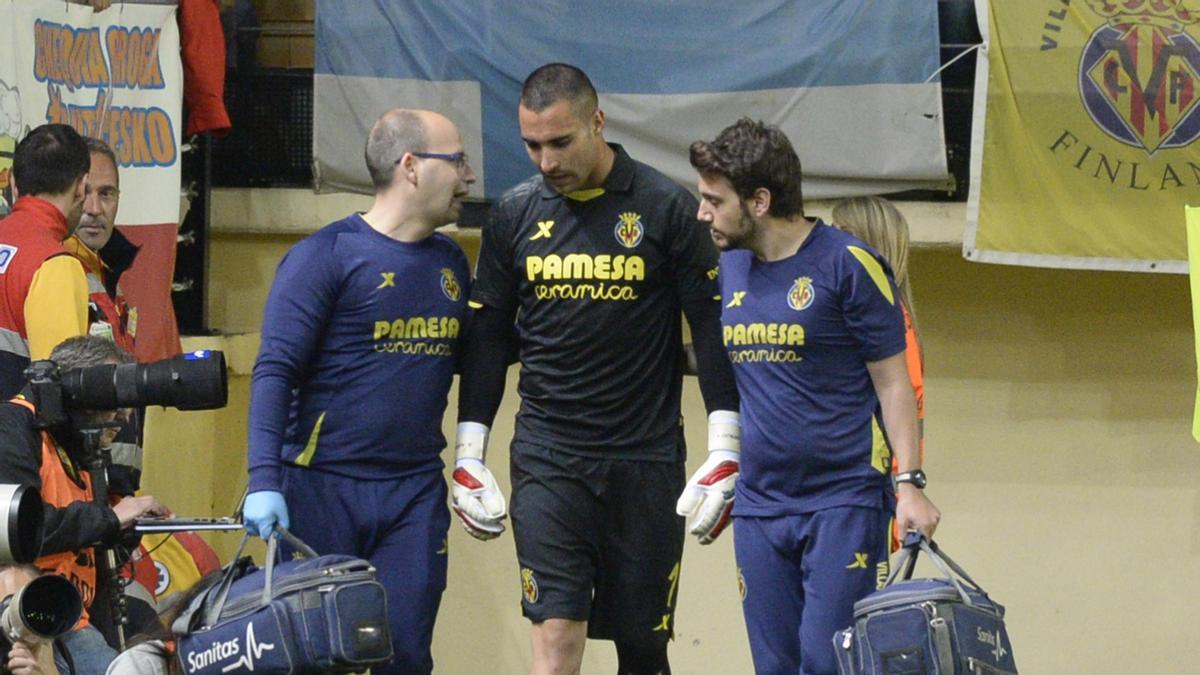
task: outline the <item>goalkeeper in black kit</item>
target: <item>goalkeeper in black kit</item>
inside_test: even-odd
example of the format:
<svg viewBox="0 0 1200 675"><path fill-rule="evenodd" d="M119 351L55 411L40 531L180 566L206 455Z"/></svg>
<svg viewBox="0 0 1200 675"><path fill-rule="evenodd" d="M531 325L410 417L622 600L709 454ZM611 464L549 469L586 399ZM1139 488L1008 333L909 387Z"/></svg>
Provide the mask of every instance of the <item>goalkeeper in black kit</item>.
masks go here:
<svg viewBox="0 0 1200 675"><path fill-rule="evenodd" d="M507 365L494 355L519 352L521 405L511 447L512 521L521 578L523 614L532 621L533 673L578 673L587 637L615 641L621 674L670 673L666 645L672 636L685 526L683 515L695 514L689 530L707 544L726 526L738 466L738 398L730 366L721 346L715 249L706 228L696 220L697 202L685 189L604 139L605 118L592 85L582 70L565 64L549 64L534 71L524 83L518 114L522 140L539 173L508 191L496 204L485 228L471 301L476 310L465 353L452 495L454 508L468 531L481 540L500 536L507 511L504 498L484 462L490 428L503 395ZM683 365L681 314L687 316L696 350L701 389L709 415L709 459L685 484L685 450L680 411Z"/></svg>

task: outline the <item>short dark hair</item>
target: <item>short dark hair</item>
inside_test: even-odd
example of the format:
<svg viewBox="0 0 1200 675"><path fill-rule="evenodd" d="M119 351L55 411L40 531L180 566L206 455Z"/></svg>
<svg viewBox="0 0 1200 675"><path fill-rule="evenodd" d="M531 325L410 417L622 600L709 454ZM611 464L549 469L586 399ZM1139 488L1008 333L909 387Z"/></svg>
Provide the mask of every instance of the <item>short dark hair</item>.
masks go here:
<svg viewBox="0 0 1200 675"><path fill-rule="evenodd" d="M384 114L375 124L369 133L364 152L365 160L373 185L377 192L386 189L392 182L396 165L405 154L411 152L422 152L426 150L427 138L424 120L417 111L404 109L394 109Z"/></svg>
<svg viewBox="0 0 1200 675"><path fill-rule="evenodd" d="M79 178L87 174L90 168L90 154L85 141L71 126L63 124L43 124L33 129L15 148L12 171L20 195L61 194L69 190Z"/></svg>
<svg viewBox="0 0 1200 675"><path fill-rule="evenodd" d="M49 357L63 372L74 369L114 363L128 363L133 361L133 356L107 338L90 335L83 335L69 338L53 348Z"/></svg>
<svg viewBox="0 0 1200 675"><path fill-rule="evenodd" d="M590 114L598 104L598 95L588 76L578 67L564 63L550 63L537 68L526 79L523 85L519 104L532 112L540 112L561 100L567 100L573 103L579 113Z"/></svg>
<svg viewBox="0 0 1200 675"><path fill-rule="evenodd" d="M84 140L89 152L89 169L90 167L90 154L99 154L109 159L117 171L119 183L119 170L120 166L114 151L106 142L100 139L91 137L85 137Z"/></svg>
<svg viewBox="0 0 1200 675"><path fill-rule="evenodd" d="M777 127L743 117L720 132L712 142L696 141L690 146L689 157L691 165L702 175L715 175L727 178L741 199L750 199L758 188L765 188L771 193L770 215L783 218L804 214L801 182L802 174L801 163L787 136Z"/></svg>

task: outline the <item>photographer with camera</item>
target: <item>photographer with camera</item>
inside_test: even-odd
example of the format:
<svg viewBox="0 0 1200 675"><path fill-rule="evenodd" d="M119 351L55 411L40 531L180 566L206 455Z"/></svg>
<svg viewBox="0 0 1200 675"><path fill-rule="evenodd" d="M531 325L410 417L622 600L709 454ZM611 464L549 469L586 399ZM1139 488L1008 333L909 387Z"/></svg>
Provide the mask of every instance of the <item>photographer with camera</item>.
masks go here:
<svg viewBox="0 0 1200 675"><path fill-rule="evenodd" d="M86 465L94 459L86 456L87 436L93 436L92 446L110 442L118 425L118 403L106 410L89 409L76 397L63 396L60 390L47 396L39 387L44 382L57 383L58 373L129 362L133 358L108 339L91 335L69 338L53 349L49 358L58 366L47 374L44 362L35 363L30 384L16 397L0 405L0 482L33 486L41 491L45 521L40 557L34 563L44 571L70 579L82 596L84 611L79 624L60 639L70 655L73 667L70 671L59 653L54 657L60 671L88 675L102 675L116 654L88 619L87 610L95 599L97 583L97 546L110 547L117 543L123 530L132 526L138 517L162 515L166 509L152 496L126 497L111 507L94 501L93 478ZM54 421L51 412L61 405L63 420Z"/></svg>

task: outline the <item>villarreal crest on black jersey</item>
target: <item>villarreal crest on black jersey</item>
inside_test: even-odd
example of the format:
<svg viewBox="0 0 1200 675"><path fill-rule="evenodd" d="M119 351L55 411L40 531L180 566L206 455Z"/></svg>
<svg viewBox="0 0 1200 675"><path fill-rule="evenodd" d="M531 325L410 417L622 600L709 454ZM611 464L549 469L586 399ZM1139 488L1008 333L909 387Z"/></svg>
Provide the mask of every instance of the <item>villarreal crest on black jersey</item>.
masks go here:
<svg viewBox="0 0 1200 675"><path fill-rule="evenodd" d="M503 311L516 311L522 365L519 388L522 402L517 424L518 437L582 454L664 457L676 447L682 374L681 303L716 296L716 253L706 230L696 219L697 202L686 190L647 165L634 161L617 145L616 159L603 188L564 196L536 176L513 188L498 201L484 230L472 302Z"/></svg>

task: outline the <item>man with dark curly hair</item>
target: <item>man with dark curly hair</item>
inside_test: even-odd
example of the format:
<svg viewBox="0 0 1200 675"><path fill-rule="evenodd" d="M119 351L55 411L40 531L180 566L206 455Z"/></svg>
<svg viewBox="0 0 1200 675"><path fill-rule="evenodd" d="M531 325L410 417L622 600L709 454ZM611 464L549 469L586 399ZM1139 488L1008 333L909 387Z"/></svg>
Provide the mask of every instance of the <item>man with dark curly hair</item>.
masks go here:
<svg viewBox="0 0 1200 675"><path fill-rule="evenodd" d="M873 591L887 576L892 515L900 528L932 533L941 515L924 494L925 478L920 469L915 403L905 363L905 326L892 274L882 256L851 235L803 215L800 160L780 129L744 118L723 130L713 141L692 144L689 161L699 174L700 220L707 223L719 250L723 343L734 370L741 399L742 465L733 505L735 551L743 593L743 607L756 673L836 673L832 634L852 623L853 602ZM872 442L875 425L883 430L897 458L899 488L892 488L890 447ZM895 489L905 494L896 511Z"/></svg>

